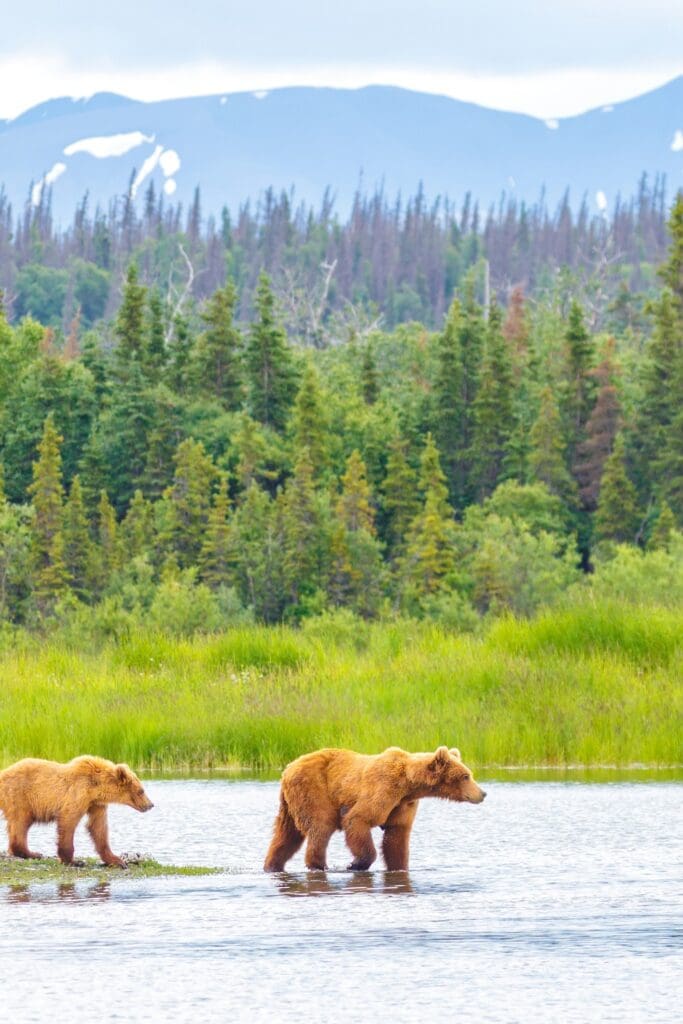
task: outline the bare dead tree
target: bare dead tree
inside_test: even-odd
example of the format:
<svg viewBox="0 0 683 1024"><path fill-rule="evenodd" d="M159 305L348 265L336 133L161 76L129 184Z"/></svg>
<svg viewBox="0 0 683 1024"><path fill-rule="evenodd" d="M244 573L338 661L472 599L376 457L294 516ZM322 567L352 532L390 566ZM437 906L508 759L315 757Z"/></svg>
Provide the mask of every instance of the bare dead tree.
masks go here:
<svg viewBox="0 0 683 1024"><path fill-rule="evenodd" d="M186 265L187 277L182 288L178 289L173 282L173 276L174 264L170 265L166 302L169 312L168 320L165 333L165 345L169 345L173 338L177 318L181 313L192 290L196 275L193 265L182 243L178 242L178 247Z"/></svg>

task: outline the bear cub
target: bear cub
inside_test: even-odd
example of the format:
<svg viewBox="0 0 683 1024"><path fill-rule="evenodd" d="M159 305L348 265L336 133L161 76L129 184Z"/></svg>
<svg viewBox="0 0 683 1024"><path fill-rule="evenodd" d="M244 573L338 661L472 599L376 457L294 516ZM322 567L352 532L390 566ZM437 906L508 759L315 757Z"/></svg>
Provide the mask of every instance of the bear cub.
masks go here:
<svg viewBox="0 0 683 1024"><path fill-rule="evenodd" d="M23 858L40 858L40 854L30 851L27 842L28 831L33 823L57 822L57 856L65 865L76 865L74 858L74 832L81 818L87 814L87 827L97 852L105 865L126 868L125 862L113 853L109 845L107 814L107 804L114 803L127 805L141 812L149 811L153 806L136 774L126 764L119 764L94 756L79 756L65 764L47 760L26 758L0 772L0 809L6 818L10 855Z"/></svg>

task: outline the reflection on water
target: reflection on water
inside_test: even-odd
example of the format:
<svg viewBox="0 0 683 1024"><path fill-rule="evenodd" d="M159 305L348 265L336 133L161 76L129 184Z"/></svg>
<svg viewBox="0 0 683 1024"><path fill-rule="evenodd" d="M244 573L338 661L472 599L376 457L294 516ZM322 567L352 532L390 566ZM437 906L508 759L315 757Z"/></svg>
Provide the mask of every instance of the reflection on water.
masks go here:
<svg viewBox="0 0 683 1024"><path fill-rule="evenodd" d="M410 872L346 872L347 852L338 835L329 846L330 871L306 873L300 853L279 876L260 871L277 805L276 782L203 780L149 782L154 811L144 817L119 806L110 812L113 850L140 849L164 862L220 865L230 870L218 876L133 880L123 875L101 881L16 886L0 891L0 961L12 967L0 973L2 1019L32 1024L65 1016L73 1024L114 1021L221 1024L225 1021L368 1021L388 1018L395 1024L431 1021L444 1014L482 1024L560 1024L677 1022L674 994L683 935L682 823L683 787L680 782L538 783L489 782L487 802L479 808L423 801L413 833ZM54 829L36 826L34 846L45 854L54 850ZM88 835L78 830L77 855L89 853Z"/></svg>
<svg viewBox="0 0 683 1024"><path fill-rule="evenodd" d="M385 895L409 894L413 892L408 872L402 871L355 872L344 875L328 873L320 871L312 871L302 874L283 873L273 876L278 892L286 896L350 895L357 893L381 893Z"/></svg>
<svg viewBox="0 0 683 1024"><path fill-rule="evenodd" d="M53 903L58 901L79 902L95 901L100 902L105 901L111 898L111 883L106 882L86 883L66 882L57 884L25 885L13 885L4 890L0 889L0 901L11 903Z"/></svg>

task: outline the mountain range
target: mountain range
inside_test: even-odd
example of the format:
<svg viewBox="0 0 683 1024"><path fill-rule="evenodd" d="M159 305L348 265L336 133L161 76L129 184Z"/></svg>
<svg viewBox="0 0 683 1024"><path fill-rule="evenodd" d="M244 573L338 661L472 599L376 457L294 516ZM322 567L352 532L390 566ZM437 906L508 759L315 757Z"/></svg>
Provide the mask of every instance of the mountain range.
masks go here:
<svg viewBox="0 0 683 1024"><path fill-rule="evenodd" d="M593 213L610 208L618 195L632 195L642 174L666 174L668 195L683 184L683 76L645 95L558 121L490 109L446 97L387 86L371 86L355 90L302 87L141 103L110 92L83 99L61 98L42 103L14 119L0 121L0 183L17 211L27 200L37 205L50 189L55 220L66 223L87 191L91 208L132 191L139 202L151 183L173 201L191 202L196 186L200 186L202 213L218 213L225 204L233 211L245 200L257 201L267 188L294 190L295 199L318 205L329 186L338 212L347 214L357 188L370 192L381 186L388 197L413 195L421 182L428 199L442 194L459 203L468 191L484 206L498 201L502 193L533 203L543 195L552 209L568 188L575 208L585 195Z"/></svg>

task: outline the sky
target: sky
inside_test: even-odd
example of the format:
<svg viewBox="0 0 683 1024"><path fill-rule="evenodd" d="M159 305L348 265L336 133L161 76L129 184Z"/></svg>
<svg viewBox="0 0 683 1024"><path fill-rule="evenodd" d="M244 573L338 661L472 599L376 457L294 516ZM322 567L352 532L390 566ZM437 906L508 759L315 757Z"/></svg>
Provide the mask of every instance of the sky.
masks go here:
<svg viewBox="0 0 683 1024"><path fill-rule="evenodd" d="M568 116L642 93L683 73L683 2L677 0L457 0L279 0L191 0L117 0L105 6L89 0L32 0L30 17L20 4L4 4L0 42L0 117L9 118L46 99L64 95L82 97L105 89L143 100L301 85L356 87L368 84L398 85L544 118Z"/></svg>

